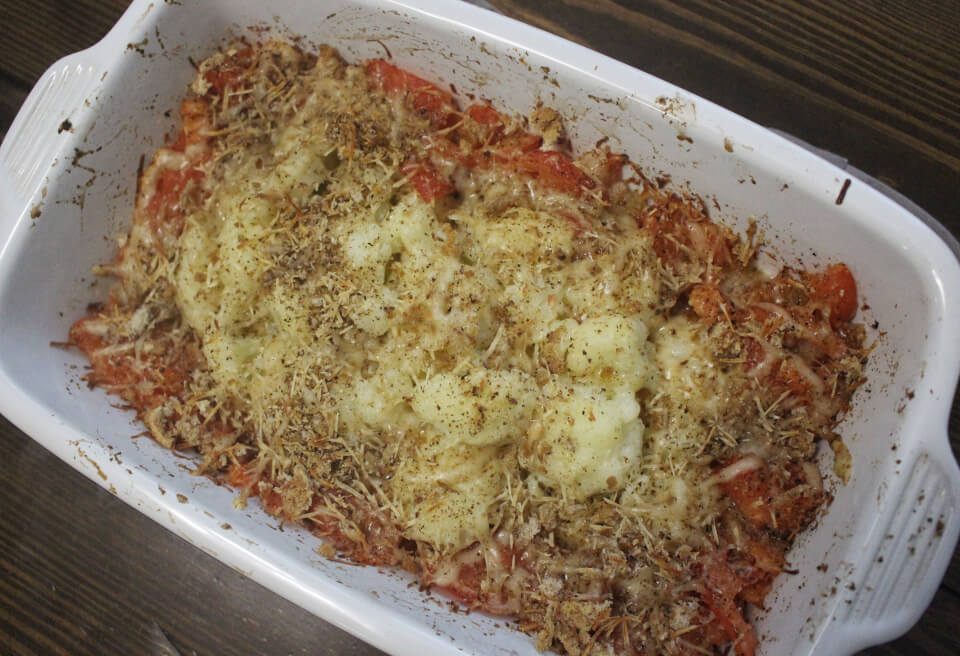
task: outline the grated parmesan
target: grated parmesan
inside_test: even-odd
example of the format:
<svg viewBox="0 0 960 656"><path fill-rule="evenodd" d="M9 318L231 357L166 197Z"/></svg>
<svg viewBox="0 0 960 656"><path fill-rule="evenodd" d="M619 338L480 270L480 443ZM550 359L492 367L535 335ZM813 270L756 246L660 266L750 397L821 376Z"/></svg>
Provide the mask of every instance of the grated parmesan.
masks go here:
<svg viewBox="0 0 960 656"><path fill-rule="evenodd" d="M280 41L251 47L240 45L204 60L183 107L184 129L179 141L159 150L143 174L132 230L110 268L119 281L102 310L74 325L70 338L92 358L91 381L131 402L160 444L199 452L199 472L216 474L278 516L305 523L330 542L323 549L366 563L404 566L471 607L516 617L542 648L577 653L721 653L752 654L757 640L742 615L745 602L761 604L794 539L830 498L812 461L818 439L845 451L833 428L859 383L866 350L845 298L829 292L849 274L841 264L822 274L784 269L772 278L755 268L755 234L745 242L704 216L695 204L657 187L623 157L600 149L572 157L558 112L540 107L526 124L481 104L460 111L446 92L383 61L350 66L328 47L313 56Z"/></svg>

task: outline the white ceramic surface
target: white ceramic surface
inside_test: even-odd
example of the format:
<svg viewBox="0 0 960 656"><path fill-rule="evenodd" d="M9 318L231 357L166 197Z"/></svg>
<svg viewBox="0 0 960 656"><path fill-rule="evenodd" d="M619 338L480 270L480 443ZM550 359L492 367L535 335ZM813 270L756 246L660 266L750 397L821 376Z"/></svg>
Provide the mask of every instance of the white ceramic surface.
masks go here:
<svg viewBox="0 0 960 656"><path fill-rule="evenodd" d="M393 654L536 654L529 639L478 615L455 615L407 585L407 578L325 561L315 554L316 540L303 532L280 530L255 507L236 512L229 491L187 474L187 463L145 438L130 440L140 429L99 390L88 390L80 380L85 360L76 353L50 347L107 287L89 274L93 264L108 260L131 214L138 162L174 128L178 99L193 73L187 56L199 59L232 36L256 37L250 26L303 35L311 43L331 43L353 61L392 54L395 62L426 77L454 83L460 94L474 93L510 110L526 112L541 99L571 119L570 134L580 147L609 136L611 147L628 153L653 176L668 172L677 186L697 191L717 217L740 227L755 215L785 261L805 264L841 259L849 264L870 307L863 319L884 331L868 367L870 379L842 428L856 465L849 486L835 485L835 501L815 532L801 537L789 559L800 574L779 579L769 608L758 619L764 654L847 654L906 632L928 605L948 564L959 531L960 473L949 449L946 426L960 366L960 266L948 247L919 218L855 178L840 206L834 202L848 174L785 139L663 81L576 45L474 6L440 0L325 2L223 0L187 5L136 0L103 42L52 65L30 94L0 148L0 412L62 459L176 533L305 608Z"/></svg>

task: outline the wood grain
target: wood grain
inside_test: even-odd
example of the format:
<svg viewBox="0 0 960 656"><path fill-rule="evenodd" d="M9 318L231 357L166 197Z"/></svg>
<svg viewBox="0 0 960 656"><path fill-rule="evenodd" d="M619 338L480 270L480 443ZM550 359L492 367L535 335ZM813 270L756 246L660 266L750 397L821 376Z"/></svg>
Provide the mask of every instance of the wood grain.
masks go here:
<svg viewBox="0 0 960 656"><path fill-rule="evenodd" d="M14 118L20 106L26 98L29 88L25 85L19 83L3 74L0 74L0 140L6 134L7 128Z"/></svg>
<svg viewBox="0 0 960 656"><path fill-rule="evenodd" d="M92 45L105 35L122 14L128 3L120 0L45 0L34 2L6 0L0 4L0 67L7 76L28 87L53 63L61 57Z"/></svg>
<svg viewBox="0 0 960 656"><path fill-rule="evenodd" d="M0 471L6 484L0 487L0 637L0 652L23 654L127 654L160 653L164 633L182 654L376 654L381 653L271 593L171 533L89 481L21 433L0 416Z"/></svg>
<svg viewBox="0 0 960 656"><path fill-rule="evenodd" d="M893 186L943 221L954 217L960 173L960 76L956 75L960 37L960 22L953 20L959 2L852 3L832 1L787 4L774 0L735 2L704 0L649 0L642 2L615 2L611 0L559 0L546 12L537 0L496 0L494 4L509 14L578 41L714 101L761 124L787 131L810 143L848 158L855 166Z"/></svg>
<svg viewBox="0 0 960 656"><path fill-rule="evenodd" d="M625 61L766 125L790 132L812 144L847 157L857 167L897 188L960 234L960 37L960 0L810 0L806 2L705 0L561 0L546 4L537 0L492 0L505 13ZM76 473L0 417L0 522L0 652L18 654L172 654L171 645L181 654L374 654L378 652L280 598L183 541ZM119 17L127 3L116 0L39 0L35 2L0 0L0 133L4 132L33 83L56 59L98 41ZM899 640L862 652L871 655L960 654L960 554L958 550L931 607L912 631ZM955 455L960 452L960 407L955 403L948 426Z"/></svg>

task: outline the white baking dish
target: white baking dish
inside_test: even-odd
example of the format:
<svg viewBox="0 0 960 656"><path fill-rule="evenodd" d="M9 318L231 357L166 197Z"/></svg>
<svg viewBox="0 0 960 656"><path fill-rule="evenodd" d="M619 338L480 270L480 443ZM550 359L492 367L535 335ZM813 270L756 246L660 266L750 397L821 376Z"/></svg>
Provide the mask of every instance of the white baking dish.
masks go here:
<svg viewBox="0 0 960 656"><path fill-rule="evenodd" d="M351 61L390 54L397 63L429 78L452 82L459 93L487 97L500 107L525 112L542 100L572 119L571 134L579 146L605 137L656 176L662 171L701 195L717 216L743 227L745 218L756 215L785 261L845 260L854 271L869 308L863 317L884 332L870 360L869 382L842 428L855 462L851 484L835 489L836 499L815 532L800 539L789 559L800 575L782 578L758 624L765 654L846 654L900 635L921 615L939 583L957 540L960 473L947 445L946 425L960 365L960 267L949 247L915 216L856 179L837 204L846 173L773 133L658 79L556 37L475 7L440 0L325 2L226 0L186 6L137 0L102 42L53 65L30 94L0 149L0 412L65 461L178 534L280 594L388 652L399 654L536 653L529 639L478 615L456 616L407 585L407 578L325 561L313 552L317 541L307 534L277 529L254 505L243 513L232 508L230 491L186 474L182 459L146 439L130 440L140 429L99 390L89 390L78 380L85 363L79 354L52 348L89 302L104 297L106 284L92 282L91 266L111 258L115 237L129 221L139 159L161 144L174 125L178 100L193 73L187 57L201 58L231 35L258 36L248 26L295 30L313 43L332 43Z"/></svg>

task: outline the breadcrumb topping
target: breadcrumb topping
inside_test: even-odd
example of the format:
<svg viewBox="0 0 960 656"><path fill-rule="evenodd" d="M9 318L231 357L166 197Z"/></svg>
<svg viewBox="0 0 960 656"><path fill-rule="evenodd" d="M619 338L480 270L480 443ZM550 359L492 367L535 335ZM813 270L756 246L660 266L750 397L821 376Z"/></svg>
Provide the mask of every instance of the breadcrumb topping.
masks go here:
<svg viewBox="0 0 960 656"><path fill-rule="evenodd" d="M758 640L742 615L746 603L761 605L774 579L787 569L787 549L831 498L813 461L819 441L832 445L841 479L848 475L849 455L834 429L863 377L865 331L853 321L857 305L854 277L842 263L817 272L783 269L770 279L754 266L762 238L753 226L743 238L705 216L699 205L653 185L627 157L600 148L574 156L558 112L541 106L526 120L478 103L462 110L448 92L382 60L351 66L327 46L310 55L281 40L254 46L239 44L203 60L181 108L184 128L176 140L158 151L143 174L132 226L112 263L97 270L118 280L108 299L73 326L70 339L92 360L89 381L129 402L159 444L198 453L197 473L222 478L238 491L238 506L255 497L273 515L304 524L326 540L320 552L364 563L404 567L471 608L513 617L540 649L575 654L753 654Z"/></svg>

